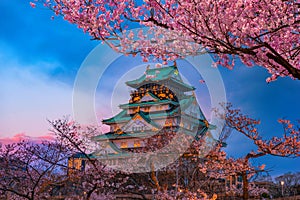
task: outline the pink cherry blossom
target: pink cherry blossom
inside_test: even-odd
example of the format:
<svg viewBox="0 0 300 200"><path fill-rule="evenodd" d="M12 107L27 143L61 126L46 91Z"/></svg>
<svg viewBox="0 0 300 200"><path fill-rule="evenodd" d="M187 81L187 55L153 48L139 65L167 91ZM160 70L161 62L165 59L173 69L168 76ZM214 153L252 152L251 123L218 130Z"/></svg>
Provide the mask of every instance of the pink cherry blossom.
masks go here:
<svg viewBox="0 0 300 200"><path fill-rule="evenodd" d="M250 67L256 65L263 67L272 75L266 81L273 81L280 77L289 76L294 79L300 79L300 39L299 35L300 15L300 5L298 0L266 0L262 1L252 0L201 0L197 1L175 0L158 1L154 0L141 1L127 0L117 0L113 1L105 0L84 1L78 0L44 0L44 5L54 11L55 15L62 15L64 19L76 25L85 32L89 33L93 39L107 41L114 50L128 54L139 54L144 57L153 56L162 60L166 61L207 52L212 53L216 60L215 65L221 65L230 69L234 68L237 59L242 61L245 65ZM134 22L142 28L146 27L146 30L140 30L136 33L126 31Z"/></svg>
<svg viewBox="0 0 300 200"><path fill-rule="evenodd" d="M29 3L32 8L35 8L36 6L36 4L32 2Z"/></svg>

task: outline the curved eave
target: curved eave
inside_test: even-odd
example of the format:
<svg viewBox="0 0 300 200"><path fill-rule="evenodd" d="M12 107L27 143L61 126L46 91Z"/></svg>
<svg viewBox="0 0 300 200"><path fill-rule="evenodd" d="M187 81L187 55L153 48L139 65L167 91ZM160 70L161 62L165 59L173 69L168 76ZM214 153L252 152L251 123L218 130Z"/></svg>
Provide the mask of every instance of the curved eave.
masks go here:
<svg viewBox="0 0 300 200"><path fill-rule="evenodd" d="M146 83L144 84L151 82L161 81L166 79L170 77L174 72L178 68L175 66L171 66L167 67L157 68L147 69L146 72L149 75L156 75L156 77L155 78L151 78L147 79L146 75L144 74L139 78L134 80L125 82L128 86L135 88L139 87L141 84ZM159 72L157 75L156 71L160 71Z"/></svg>
<svg viewBox="0 0 300 200"><path fill-rule="evenodd" d="M117 123L125 123L129 121L130 121L131 117L127 116L129 117L126 117L122 119L117 119L117 120L113 118L112 118L105 120L102 121L103 124L109 125Z"/></svg>
<svg viewBox="0 0 300 200"><path fill-rule="evenodd" d="M196 88L185 83L181 81L179 81L179 80L172 77L173 78L171 78L168 80L174 82L174 83L179 85L181 86L183 91L185 92L190 91L194 91Z"/></svg>
<svg viewBox="0 0 300 200"><path fill-rule="evenodd" d="M168 100L163 100L159 101L146 102L127 104L122 104L118 106L122 109L124 108L135 107L139 106L140 107L146 107L150 105L154 105L159 104L157 105L165 104L169 104L178 105L178 103L174 101Z"/></svg>
<svg viewBox="0 0 300 200"><path fill-rule="evenodd" d="M105 124L109 125L117 123L129 122L132 118L133 116L128 115L126 114L122 115L118 115L122 113L120 113L114 117L108 119L102 120L102 123ZM169 112L161 112L151 113L151 119L159 119L168 116L172 116L177 114L175 113L179 110L178 109L177 107L176 109L174 109ZM121 111L127 113L126 110ZM139 113L143 113L141 110Z"/></svg>
<svg viewBox="0 0 300 200"><path fill-rule="evenodd" d="M123 139L136 138L146 138L153 135L157 134L157 132L150 131L146 131L144 132L140 132L126 133L118 134L111 132L110 132L106 134L96 136L92 138L92 140L97 141L107 141L112 139L115 140Z"/></svg>
<svg viewBox="0 0 300 200"><path fill-rule="evenodd" d="M158 80L154 79L145 79L141 78L146 75L143 75L140 79L142 80L136 79L138 80L130 81L126 82L127 85L133 88L138 88L144 85L151 83L155 83L165 81L171 81L175 83L173 84L177 84L181 86L183 91L185 92L190 91L194 91L196 88L187 84L172 77L166 77L163 79Z"/></svg>
<svg viewBox="0 0 300 200"><path fill-rule="evenodd" d="M114 116L114 117L102 120L102 123L105 124L111 124L119 122L119 123L122 122L126 122L130 120L131 118L128 114L127 116L127 112L126 110L122 110L121 112Z"/></svg>
<svg viewBox="0 0 300 200"><path fill-rule="evenodd" d="M130 81L126 81L125 84L133 88L138 88L140 84L144 82L145 79L146 81L146 76L144 75L139 78L135 80Z"/></svg>

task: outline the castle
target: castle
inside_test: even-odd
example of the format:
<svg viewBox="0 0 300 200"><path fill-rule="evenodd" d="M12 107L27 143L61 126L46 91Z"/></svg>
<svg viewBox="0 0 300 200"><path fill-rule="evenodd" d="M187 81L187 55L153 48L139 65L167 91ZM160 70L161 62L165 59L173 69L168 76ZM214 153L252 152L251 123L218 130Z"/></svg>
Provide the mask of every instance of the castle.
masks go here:
<svg viewBox="0 0 300 200"><path fill-rule="evenodd" d="M92 156L101 159L107 159L111 161L128 157L133 153L144 152L149 150L148 146L152 138L151 146L156 146L156 149L163 148L163 146L168 144L168 141L163 141L166 137L170 138L178 133L188 135L193 137L193 139L198 139L206 133L210 126L207 121L199 106L194 93L195 88L184 82L178 70L178 68L175 63L173 66L164 66L158 65L153 68L147 67L144 73L136 80L127 81L126 85L132 88L129 101L128 103L119 105L122 110L116 115L111 118L102 120L102 123L110 126L110 131L104 134L94 137L93 140L105 146L105 152L97 153L96 151Z"/></svg>

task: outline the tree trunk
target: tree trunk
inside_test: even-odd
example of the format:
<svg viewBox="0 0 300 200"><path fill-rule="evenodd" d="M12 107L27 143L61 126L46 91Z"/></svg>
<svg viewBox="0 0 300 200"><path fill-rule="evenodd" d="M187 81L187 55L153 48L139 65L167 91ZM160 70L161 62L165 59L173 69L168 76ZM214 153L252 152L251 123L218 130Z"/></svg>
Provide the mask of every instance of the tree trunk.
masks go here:
<svg viewBox="0 0 300 200"><path fill-rule="evenodd" d="M243 188L243 198L244 200L248 200L249 198L248 183L247 175L246 171L243 171L242 174Z"/></svg>
<svg viewBox="0 0 300 200"><path fill-rule="evenodd" d="M155 172L154 164L152 162L151 164L151 178L153 182L154 182L158 192L159 190L160 192L161 187L160 189L160 185L157 179Z"/></svg>

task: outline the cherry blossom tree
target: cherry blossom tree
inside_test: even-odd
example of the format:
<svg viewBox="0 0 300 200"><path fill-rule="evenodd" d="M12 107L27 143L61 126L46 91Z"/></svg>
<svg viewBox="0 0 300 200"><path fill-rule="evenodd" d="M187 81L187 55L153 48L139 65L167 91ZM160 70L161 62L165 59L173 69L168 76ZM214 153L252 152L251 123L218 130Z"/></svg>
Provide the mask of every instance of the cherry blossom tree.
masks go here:
<svg viewBox="0 0 300 200"><path fill-rule="evenodd" d="M281 119L277 121L283 125L284 134L281 138L277 137L273 137L270 139L263 139L258 131L257 126L260 122L245 115L238 109L234 109L230 103L222 105L227 112L224 114L220 114L221 118L225 119L226 126L233 129L247 137L252 142L256 145L257 149L247 153L244 157L237 159L227 158L226 153L222 150L220 145L209 154L207 158L213 158L208 160L202 164L201 170L215 177L225 177L232 174L239 174L242 176L243 184L243 199L248 199L250 189L249 180L256 172L264 170L265 165L260 166L255 168L256 167L251 166L251 159L258 158L267 155L295 158L300 156L300 127L293 124L288 120Z"/></svg>
<svg viewBox="0 0 300 200"><path fill-rule="evenodd" d="M67 119L62 119L58 120L50 121L53 133L58 136L58 141L64 143L69 150L80 152L83 159L90 164L86 165L85 170L80 170L73 169L71 175L79 185L80 191L85 191L85 195L90 198L96 194L104 194L108 195L115 194L132 194L137 195L143 199L147 199L146 195L152 194L154 198L161 199L178 199L187 198L208 199L208 197L213 198L213 193L205 194L207 192L198 188L212 181L212 179L206 179L203 175L199 177L200 172L197 159L194 154L194 159L187 158L183 158L165 167L158 170L153 169L149 172L145 172L136 174L127 174L123 172L113 170L109 168L99 160L95 159L90 152L99 152L99 144L92 140L93 136L100 134L96 129L89 126L85 127ZM157 149L157 146L164 145L166 141L164 139L163 141L150 139L148 143L151 147L147 148L147 150ZM164 135L167 137L173 138L173 135Z"/></svg>
<svg viewBox="0 0 300 200"><path fill-rule="evenodd" d="M58 119L59 120L49 121L52 133L56 136L57 141L63 143L68 150L74 153L69 156L69 159L78 159L79 163L75 164L69 162L68 171L68 177L71 181L73 186L76 185L76 190L81 192L76 195L82 195L84 199L114 199L113 194L126 191L126 185L128 178L127 174L120 172L118 172L108 167L103 163L98 160L91 157L92 151L97 151L97 148L91 138L99 134L99 132L96 127L90 126L82 126L68 118ZM74 155L75 154L79 155L79 157Z"/></svg>
<svg viewBox="0 0 300 200"><path fill-rule="evenodd" d="M300 183L300 172L297 172L293 173L289 172L275 178L276 183L279 187L280 185L280 195L278 196L281 196L281 190L282 188L281 183L283 180L284 186L283 184L284 188L285 194L293 195L297 194L297 187L299 187Z"/></svg>
<svg viewBox="0 0 300 200"><path fill-rule="evenodd" d="M83 128L71 121L66 120L56 120L52 122L52 130L56 135L54 141L33 142L29 140L23 140L17 143L8 144L0 147L0 198L13 199L50 199L58 197L62 197L66 199L113 199L113 193L125 190L122 184L128 180L123 173L117 173L96 160L92 160L88 154L89 149L87 143L84 143L85 134L91 134L96 130L92 127ZM80 152L83 161L86 165L85 170L73 163L70 159L74 158L74 154ZM79 141L79 135L83 139Z"/></svg>
<svg viewBox="0 0 300 200"><path fill-rule="evenodd" d="M253 166L251 161L256 158L268 155L284 157L299 157L299 127L294 125L288 120L278 120L283 126L284 134L282 138L276 137L265 140L261 137L257 129L259 121L250 118L237 109L233 109L230 104L225 104L227 113L221 116L226 120L226 131L233 129L249 138L257 147L256 151L252 151L240 158L229 158L224 151L224 138L217 138L220 140L212 151L203 158L202 152L207 146L205 137L193 142L190 148L177 161L166 167L158 170L153 170L149 173L129 174L113 170L98 160L93 158L91 152L100 147L93 143L92 136L100 134L98 130L92 126L85 127L67 119L50 121L52 131L55 135L55 140L50 142L36 143L23 141L2 147L0 151L0 194L11 199L36 199L49 198L60 193L67 198L92 199L113 199L114 195L128 193L137 195L142 199L147 199L147 195L152 194L152 197L167 199L185 198L204 199L215 199L218 192L212 186L219 185L225 187L224 180L231 176L241 176L243 181L241 188L233 186L226 188L227 192L239 195L246 199L250 196L256 196L267 191L254 185L250 180L253 175L264 170L265 165ZM85 163L84 168L73 166L66 160L76 158L74 154L78 152Z"/></svg>
<svg viewBox="0 0 300 200"><path fill-rule="evenodd" d="M63 181L64 177L62 172L66 169L66 159L69 155L60 144L55 142L43 142L39 144L28 141L19 141L21 142L5 145L0 148L0 194L8 199L31 199L29 200L38 199L49 198L51 192L55 187L55 183Z"/></svg>
<svg viewBox="0 0 300 200"><path fill-rule="evenodd" d="M209 191L208 185L216 180L223 180L231 176L242 176L242 187L238 188L233 185L227 189L227 192L242 196L245 200L252 196L257 196L268 191L256 186L250 180L256 173L264 171L265 165L257 166L253 166L251 161L256 158L269 155L284 157L298 157L300 149L299 134L299 127L294 125L288 120L278 120L283 126L284 134L282 138L276 137L265 140L260 136L257 126L260 122L245 115L238 109L234 109L231 104L224 104L223 107L227 112L219 117L225 119L226 125L223 132L228 132L233 129L239 133L244 135L257 146L257 149L248 153L244 156L240 158L232 158L228 157L223 149L226 136L218 138L219 142L206 157L200 156L207 146L205 137L193 142L189 150L176 162L164 168L157 171L153 170L149 173L134 175L128 175L127 180L131 179L131 183L124 181L123 184L124 191L129 191L139 194L148 194L150 190L155 195L162 195L167 199L188 196L199 199L207 197L213 198L215 190ZM59 120L52 123L54 130L61 140L71 148L88 156L89 158L87 146L93 146L85 139L100 133L94 129L89 127L88 131L73 122ZM95 172L91 173L89 180L93 180L93 175L99 173L103 173L102 168L96 165L94 167ZM161 144L155 144L151 139L147 145L154 145L148 149L155 149ZM142 180L149 180L143 182L137 177L144 177Z"/></svg>
<svg viewBox="0 0 300 200"><path fill-rule="evenodd" d="M129 0L91 0L87 1L77 0L36 0L30 3L33 8L37 2L43 2L44 6L48 7L57 15L62 15L64 19L76 25L85 32L89 33L93 39L107 42L114 50L127 54L141 54L146 61L150 55L166 61L206 52L214 54L216 59L215 65L220 65L232 69L237 59L241 60L247 66L257 65L266 68L271 75L266 81L270 82L280 76L289 76L294 79L300 79L300 39L299 35L300 5L297 0L229 0L168 0L164 1L152 0L139 1ZM148 28L136 32L128 31L132 27Z"/></svg>

